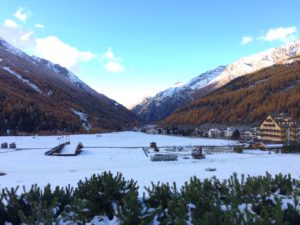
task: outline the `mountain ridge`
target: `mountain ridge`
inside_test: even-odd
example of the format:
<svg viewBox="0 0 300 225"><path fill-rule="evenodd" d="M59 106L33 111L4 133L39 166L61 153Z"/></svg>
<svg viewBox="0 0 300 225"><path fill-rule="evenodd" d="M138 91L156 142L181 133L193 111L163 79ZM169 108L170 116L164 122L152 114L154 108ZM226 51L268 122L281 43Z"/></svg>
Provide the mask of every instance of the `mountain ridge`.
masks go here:
<svg viewBox="0 0 300 225"><path fill-rule="evenodd" d="M188 82L179 86L174 86L167 89L157 94L153 97L147 98L141 103L132 108L132 111L137 114L139 118L147 122L155 122L161 120L165 118L169 115L177 109L175 108L181 107L193 101L193 96L196 92L198 90L206 85L226 67L220 66L215 69L208 71L195 77Z"/></svg>
<svg viewBox="0 0 300 225"><path fill-rule="evenodd" d="M183 92L182 89L173 89L172 98L166 93L170 92L170 88L165 90L137 105L131 110L140 118L148 122L156 122L166 118L178 109L187 105L200 98L208 95L217 89L222 87L231 81L239 77L247 75L276 64L285 64L293 61L293 57L300 56L300 40L296 40L278 47L270 49L245 57L243 57L229 65L217 67L215 70L208 71L199 75L186 84L190 84L194 80L196 88L192 91ZM206 74L212 71L218 71L218 68L223 68L219 72L215 73L206 83L201 83L201 79L199 82L199 86L197 86L197 79L199 79ZM168 98L161 99L166 94Z"/></svg>
<svg viewBox="0 0 300 225"><path fill-rule="evenodd" d="M189 105L178 110L161 123L165 126L192 125L200 126L204 124L220 124L232 126L237 125L258 125L266 115L276 112L288 112L296 121L300 121L300 55L287 63L276 64L247 75L238 77L210 94L195 101Z"/></svg>
<svg viewBox="0 0 300 225"><path fill-rule="evenodd" d="M136 116L120 104L104 95L97 92L82 81L74 74L62 66L53 63L47 60L36 57L32 57L12 46L4 40L0 38L0 96L2 101L0 105L0 117L4 122L0 123L0 130L4 133L8 130L15 132L23 132L27 133L42 132L55 133L55 131L68 133L97 132L119 130L126 129L140 123Z"/></svg>

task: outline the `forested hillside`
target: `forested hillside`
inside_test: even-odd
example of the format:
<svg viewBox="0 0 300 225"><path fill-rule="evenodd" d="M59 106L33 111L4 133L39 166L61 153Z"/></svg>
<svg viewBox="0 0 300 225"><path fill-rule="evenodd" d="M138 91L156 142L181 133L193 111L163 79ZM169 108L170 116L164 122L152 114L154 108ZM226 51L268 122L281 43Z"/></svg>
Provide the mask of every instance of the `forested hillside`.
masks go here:
<svg viewBox="0 0 300 225"><path fill-rule="evenodd" d="M70 133L93 132L120 130L127 129L139 124L134 114L115 101L97 92L76 77L76 75L59 65L37 57L31 57L19 50L15 48L5 41L0 39L0 134L11 133L17 134L28 133Z"/></svg>
<svg viewBox="0 0 300 225"><path fill-rule="evenodd" d="M196 101L189 105L178 110L164 121L163 124L168 125L188 124L199 125L206 123L219 123L231 125L238 124L257 124L268 114L274 112L288 112L296 119L300 122L300 62L295 58L288 64L280 64L272 66L246 76L240 77L232 81L225 86L217 90L211 94Z"/></svg>

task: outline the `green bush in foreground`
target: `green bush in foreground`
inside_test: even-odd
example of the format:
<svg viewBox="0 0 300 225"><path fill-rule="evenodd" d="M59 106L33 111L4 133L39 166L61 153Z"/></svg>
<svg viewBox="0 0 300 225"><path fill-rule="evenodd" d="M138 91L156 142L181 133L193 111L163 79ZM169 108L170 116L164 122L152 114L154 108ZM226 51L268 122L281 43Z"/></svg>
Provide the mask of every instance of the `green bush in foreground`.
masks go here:
<svg viewBox="0 0 300 225"><path fill-rule="evenodd" d="M116 220L119 224L132 225L146 225L150 224L173 225L195 224L214 225L223 225L282 224L296 225L300 224L300 181L293 178L289 175L280 174L272 176L268 173L264 176L252 177L243 175L239 178L235 173L227 180L221 181L214 177L210 179L200 180L194 176L179 189L176 184L152 183L150 187L146 187L143 197L139 197L137 181L127 180L118 172L115 176L110 172L106 172L100 175L94 175L90 178L83 181L79 181L77 187L53 188L49 185L43 188L33 185L29 190L16 188L2 190L0 194L0 224L7 222L14 224L84 224L104 220Z"/></svg>
<svg viewBox="0 0 300 225"><path fill-rule="evenodd" d="M300 142L292 142L294 143L284 144L282 147L282 153L300 153Z"/></svg>
<svg viewBox="0 0 300 225"><path fill-rule="evenodd" d="M241 146L237 145L239 146L234 146L233 150L235 151L233 152L239 153L243 153L243 146Z"/></svg>

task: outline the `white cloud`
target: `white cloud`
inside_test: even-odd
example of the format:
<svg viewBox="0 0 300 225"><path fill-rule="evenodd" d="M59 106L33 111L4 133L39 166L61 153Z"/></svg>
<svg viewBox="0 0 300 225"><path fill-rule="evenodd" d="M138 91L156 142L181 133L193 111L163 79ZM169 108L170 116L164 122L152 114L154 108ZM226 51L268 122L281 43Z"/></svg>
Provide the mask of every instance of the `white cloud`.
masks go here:
<svg viewBox="0 0 300 225"><path fill-rule="evenodd" d="M31 38L34 33L34 31L28 31L30 32L25 33L21 36L21 40L23 41L27 41Z"/></svg>
<svg viewBox="0 0 300 225"><path fill-rule="evenodd" d="M123 72L125 71L125 67L122 64L122 59L115 56L115 55L110 47L109 47L105 53L101 55L101 59L102 58L106 60L106 62L104 66L105 69L110 72L117 73Z"/></svg>
<svg viewBox="0 0 300 225"><path fill-rule="evenodd" d="M7 19L5 20L3 25L7 27L14 28L18 28L18 24L14 21L9 19Z"/></svg>
<svg viewBox="0 0 300 225"><path fill-rule="evenodd" d="M113 61L109 61L109 62L105 64L105 68L107 71L116 73L119 72L124 72L125 70L124 66L122 66L119 62Z"/></svg>
<svg viewBox="0 0 300 225"><path fill-rule="evenodd" d="M15 17L24 22L25 22L28 17L31 13L28 9L21 7L14 13L14 15Z"/></svg>
<svg viewBox="0 0 300 225"><path fill-rule="evenodd" d="M75 47L62 41L58 37L54 36L48 36L41 38L38 37L34 29L35 28L39 27L43 28L41 24L37 24L30 28L25 27L21 24L17 24L15 21L7 19L2 26L0 23L0 36L6 40L11 44L16 47L26 52L31 55L35 55L61 65L71 70L75 73L80 71L80 62L86 62L98 57L97 55L90 51L82 51ZM119 63L117 58L113 54L111 50L111 52L107 54L107 60L114 60L108 63L107 68L112 71L117 72L123 71L124 67Z"/></svg>
<svg viewBox="0 0 300 225"><path fill-rule="evenodd" d="M112 52L111 48L107 48L109 49L105 52L104 57L105 58L111 60L116 60L116 59L113 52Z"/></svg>
<svg viewBox="0 0 300 225"><path fill-rule="evenodd" d="M259 39L270 42L275 41L287 42L297 37L297 28L294 26L290 26L292 27L286 27L272 28L267 31L266 34L260 37L259 38Z"/></svg>
<svg viewBox="0 0 300 225"><path fill-rule="evenodd" d="M79 63L88 61L96 57L96 55L89 51L81 51L74 47L61 41L58 37L52 36L41 38L37 38L33 28L39 29L43 29L44 25L39 23L35 24L32 28L26 28L25 26L17 24L14 20L6 19L3 25L0 25L0 36L16 47L30 54L33 54L59 64L69 69L78 71L80 68ZM31 13L28 9L21 7L15 12L14 16L20 20L25 22L28 17Z"/></svg>
<svg viewBox="0 0 300 225"><path fill-rule="evenodd" d="M24 51L31 52L32 49L34 49L36 44L35 39L34 33L32 33L32 30L21 27L22 26L14 27L8 26L4 24L5 25L0 25L0 36L6 40L14 46Z"/></svg>
<svg viewBox="0 0 300 225"><path fill-rule="evenodd" d="M245 45L255 41L261 41L270 42L279 41L285 43L293 40L297 38L298 38L298 32L297 27L293 26L289 26L291 27L285 27L271 28L264 33L263 35L255 37L251 36L247 36L249 35L242 37L242 39L241 44Z"/></svg>
<svg viewBox="0 0 300 225"><path fill-rule="evenodd" d="M253 42L253 37L249 36L246 36L242 37L241 45L242 43L242 45L246 45L252 42Z"/></svg>
<svg viewBox="0 0 300 225"><path fill-rule="evenodd" d="M88 61L96 57L97 56L93 53L89 51L85 51L87 52L80 52L79 56L80 60L84 61Z"/></svg>
<svg viewBox="0 0 300 225"><path fill-rule="evenodd" d="M76 48L65 43L55 36L48 36L50 37L41 38L37 38L36 41L36 52L39 56L49 60L55 63L57 63L69 69L76 66L79 62L85 61L89 61L97 56L93 53L88 51L84 52L81 51Z"/></svg>
<svg viewBox="0 0 300 225"><path fill-rule="evenodd" d="M40 23L34 25L34 27L38 29L44 29L46 27L42 24L38 24Z"/></svg>

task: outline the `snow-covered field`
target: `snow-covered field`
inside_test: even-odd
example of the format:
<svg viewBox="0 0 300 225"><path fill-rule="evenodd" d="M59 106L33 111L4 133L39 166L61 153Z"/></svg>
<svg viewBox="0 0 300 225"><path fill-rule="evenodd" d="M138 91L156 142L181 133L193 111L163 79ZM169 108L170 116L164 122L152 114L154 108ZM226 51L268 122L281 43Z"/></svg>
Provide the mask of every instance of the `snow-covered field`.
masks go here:
<svg viewBox="0 0 300 225"><path fill-rule="evenodd" d="M149 186L152 182L171 182L176 181L178 185L182 185L186 181L192 176L196 176L200 178L207 178L215 176L221 179L227 179L234 172L238 172L238 174L264 175L267 170L270 174L285 173L291 173L293 177L299 178L300 170L300 155L294 154L290 154L284 155L258 151L246 151L242 154L232 153L220 153L208 154L205 159L199 160L178 158L178 161L160 162L153 162L147 157L141 148L128 148L131 147L142 147L149 146L150 142L156 142L158 146L203 145L224 145L233 144L237 143L233 141L211 139L191 138L157 135L152 135L135 132L122 132L93 135L74 135L70 136L71 146L66 149L66 153L70 153L80 141L85 146L95 147L100 146L102 148L84 148L83 153L75 157L69 157L45 156L44 153L51 148L59 144L60 141L58 136L15 137L0 137L0 143L7 142L16 142L18 148L26 148L23 150L0 150L0 171L8 174L0 177L0 188L20 186L29 186L36 183L43 186L49 183L52 185L76 185L79 180L96 173L100 173L111 170L114 173L120 172L124 175L126 179L131 179L137 180L140 187L141 194L144 191L143 186ZM204 170L207 168L216 168L216 171L211 172ZM109 148L111 147L123 147L121 148Z"/></svg>

